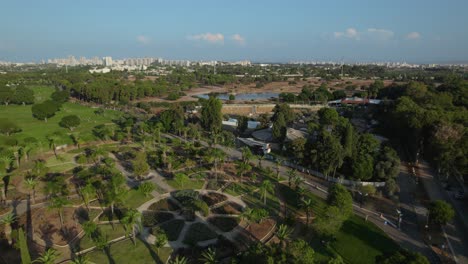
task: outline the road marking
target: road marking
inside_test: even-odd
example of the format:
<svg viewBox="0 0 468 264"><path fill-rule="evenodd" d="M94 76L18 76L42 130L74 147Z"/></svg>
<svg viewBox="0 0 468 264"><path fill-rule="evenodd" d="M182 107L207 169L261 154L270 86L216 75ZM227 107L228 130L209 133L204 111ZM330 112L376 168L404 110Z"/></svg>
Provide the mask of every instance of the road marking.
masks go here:
<svg viewBox="0 0 468 264"><path fill-rule="evenodd" d="M445 231L445 228L442 226L443 233L447 242L448 245L450 249L452 255L455 262L456 263L458 263L458 261L454 252L451 244L449 240Z"/></svg>

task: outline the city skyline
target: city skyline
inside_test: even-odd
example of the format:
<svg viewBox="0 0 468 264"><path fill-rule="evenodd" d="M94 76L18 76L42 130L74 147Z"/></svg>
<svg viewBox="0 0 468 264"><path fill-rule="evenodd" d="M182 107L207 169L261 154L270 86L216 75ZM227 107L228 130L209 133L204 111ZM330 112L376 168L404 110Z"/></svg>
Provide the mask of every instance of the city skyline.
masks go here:
<svg viewBox="0 0 468 264"><path fill-rule="evenodd" d="M146 0L136 3L118 2L101 2L81 1L77 3L66 3L55 1L31 2L26 9L19 2L4 3L0 23L7 25L0 29L0 60L17 62L45 60L49 58L66 57L72 54L88 57L100 57L109 56L119 58L142 57L164 57L176 60L218 60L231 61L246 60L261 62L278 62L319 60L324 61L368 62L387 61L405 61L413 63L465 63L468 59L468 35L465 28L457 26L467 24L468 18L462 12L468 9L468 2L455 0L446 2L416 0L411 2L395 1L388 3L377 3L373 1L334 1L323 3L316 1L296 1L286 4L281 1L221 3L215 1L167 3L154 3Z"/></svg>

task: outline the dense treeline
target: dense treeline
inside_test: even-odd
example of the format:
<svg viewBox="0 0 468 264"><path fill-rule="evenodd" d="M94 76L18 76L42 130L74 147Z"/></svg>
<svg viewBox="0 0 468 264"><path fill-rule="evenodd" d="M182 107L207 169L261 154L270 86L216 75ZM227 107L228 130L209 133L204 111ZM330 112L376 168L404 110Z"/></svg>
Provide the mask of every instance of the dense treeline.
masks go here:
<svg viewBox="0 0 468 264"><path fill-rule="evenodd" d="M457 173L468 175L467 160L468 140L466 130L468 119L467 105L468 101L468 82L454 76L448 76L441 85L437 86L418 82L411 82L405 85L398 86L394 85L381 90L380 96L396 100L393 104L387 105L379 114L381 125L381 132L389 137L399 140L414 161L422 156L432 161L443 172L448 174Z"/></svg>

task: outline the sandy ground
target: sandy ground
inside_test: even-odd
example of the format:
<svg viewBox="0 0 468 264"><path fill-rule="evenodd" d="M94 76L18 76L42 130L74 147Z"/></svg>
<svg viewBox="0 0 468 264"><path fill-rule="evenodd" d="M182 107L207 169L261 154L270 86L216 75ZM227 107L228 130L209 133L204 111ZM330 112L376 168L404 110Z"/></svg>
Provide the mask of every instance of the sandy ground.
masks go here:
<svg viewBox="0 0 468 264"><path fill-rule="evenodd" d="M311 85L318 88L324 81L317 78L307 78L307 80L296 81L296 84L289 84L289 81L274 82L266 84L263 87L257 88L255 83L246 85L242 84L230 84L222 86L206 86L195 88L185 92L186 95L175 101L166 100L165 98L151 97L145 98L137 101L148 102L170 102L197 101L198 99L192 96L210 93L230 93L234 94L245 93L251 93L274 92L278 93L287 92L296 94L300 93L304 85ZM367 86L374 82L374 80L361 80L345 78L342 80L334 80L327 82L328 87L330 91L338 90L342 90L349 85L356 85L357 89L356 91L359 91L361 86ZM385 86L389 85L394 82L386 79L384 82ZM241 103L241 101L236 101L236 103Z"/></svg>

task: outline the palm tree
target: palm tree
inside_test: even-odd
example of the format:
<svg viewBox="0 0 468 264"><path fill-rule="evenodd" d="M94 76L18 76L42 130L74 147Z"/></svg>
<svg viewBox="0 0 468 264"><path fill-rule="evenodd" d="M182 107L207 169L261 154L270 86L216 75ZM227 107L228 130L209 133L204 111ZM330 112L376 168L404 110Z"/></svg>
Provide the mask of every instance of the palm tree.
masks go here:
<svg viewBox="0 0 468 264"><path fill-rule="evenodd" d="M11 169L11 165L13 161L13 158L9 155L2 155L4 156L0 156L0 169L2 169L6 172L7 172Z"/></svg>
<svg viewBox="0 0 468 264"><path fill-rule="evenodd" d="M253 220L255 212L252 208L248 208L242 212L239 217L242 219L240 220L245 220L249 223Z"/></svg>
<svg viewBox="0 0 468 264"><path fill-rule="evenodd" d="M16 146L10 146L9 149L11 152L16 162L16 166L18 169L20 165L20 161L23 153L22 148L23 147L19 146L15 145Z"/></svg>
<svg viewBox="0 0 468 264"><path fill-rule="evenodd" d="M278 238L280 242L281 247L284 247L283 243L287 240L291 233L292 232L289 227L284 224L281 224L278 229L276 233L276 235Z"/></svg>
<svg viewBox="0 0 468 264"><path fill-rule="evenodd" d="M276 167L277 179L279 182L280 178L280 170L283 160L281 158L277 158L275 164L276 162Z"/></svg>
<svg viewBox="0 0 468 264"><path fill-rule="evenodd" d="M170 261L170 264L187 264L188 262L188 261L185 257L181 257L177 256L174 260Z"/></svg>
<svg viewBox="0 0 468 264"><path fill-rule="evenodd" d="M96 194L96 190L94 186L91 184L86 184L86 186L80 190L80 193L83 201L89 213L89 204L91 200L95 195Z"/></svg>
<svg viewBox="0 0 468 264"><path fill-rule="evenodd" d="M312 199L306 199L308 200L304 200L302 206L304 208L306 215L306 225L308 226L309 224L310 214L313 208L313 203Z"/></svg>
<svg viewBox="0 0 468 264"><path fill-rule="evenodd" d="M32 169L32 173L37 176L43 176L47 173L48 169L47 165L46 167L46 162L43 160L36 160Z"/></svg>
<svg viewBox="0 0 468 264"><path fill-rule="evenodd" d="M287 172L288 176L288 183L289 187L291 187L292 179L296 177L297 176L297 172L293 169L291 169Z"/></svg>
<svg viewBox="0 0 468 264"><path fill-rule="evenodd" d="M28 161L30 157L31 153L32 152L34 148L33 147L29 145L26 145L22 147L22 152L23 152L25 156L25 160Z"/></svg>
<svg viewBox="0 0 468 264"><path fill-rule="evenodd" d="M258 167L261 168L262 168L262 160L266 159L265 158L265 156L263 155L259 156L258 157Z"/></svg>
<svg viewBox="0 0 468 264"><path fill-rule="evenodd" d="M123 186L125 179L122 174L117 174L113 176L112 176L104 194L105 198L105 201L110 207L112 215L114 215L114 208L115 204L122 201L124 196L126 193L126 191Z"/></svg>
<svg viewBox="0 0 468 264"><path fill-rule="evenodd" d="M57 258L58 258L58 254L56 250L52 248L50 248L46 250L40 257L33 261L33 263L38 262L38 263L47 264L54 264Z"/></svg>
<svg viewBox="0 0 468 264"><path fill-rule="evenodd" d="M87 221L82 224L82 228L84 232L85 236L90 237L88 238L92 239L95 237L97 229L97 225L95 222L91 221Z"/></svg>
<svg viewBox="0 0 468 264"><path fill-rule="evenodd" d="M237 172L240 178L240 182L242 183L242 181L244 173L249 171L253 168L250 165L250 164L242 162L238 162L237 165Z"/></svg>
<svg viewBox="0 0 468 264"><path fill-rule="evenodd" d="M84 141L80 135L79 133L74 133L70 135L70 137L77 148L80 149L82 144L84 143Z"/></svg>
<svg viewBox="0 0 468 264"><path fill-rule="evenodd" d="M12 224L16 221L17 217L12 213L8 213L1 219L1 223L4 224L5 224L5 228L4 232L6 237L7 237L8 243L10 246L12 243L12 239L11 235L12 229Z"/></svg>
<svg viewBox="0 0 468 264"><path fill-rule="evenodd" d="M225 152L220 149L216 148L213 148L211 152L210 150L209 156L212 160L214 164L216 181L218 180L218 168L219 162L223 161L224 160L226 156Z"/></svg>
<svg viewBox="0 0 468 264"><path fill-rule="evenodd" d="M168 238L165 232L160 227L156 227L154 228L153 228L152 232L155 237L154 247L156 248L158 255L160 249L165 246L168 241Z"/></svg>
<svg viewBox="0 0 468 264"><path fill-rule="evenodd" d="M245 163L249 163L250 161L253 157L253 155L249 147L245 146L241 148L242 157L242 161Z"/></svg>
<svg viewBox="0 0 468 264"><path fill-rule="evenodd" d="M268 180L264 180L261 185L260 188L261 197L263 198L264 202L265 205L268 193L272 193L273 191L273 184Z"/></svg>
<svg viewBox="0 0 468 264"><path fill-rule="evenodd" d="M76 257L69 263L74 264L92 264L94 263L90 261L86 255L80 255Z"/></svg>
<svg viewBox="0 0 468 264"><path fill-rule="evenodd" d="M26 186L30 191L29 195L31 196L33 200L33 204L35 204L36 187L38 183L37 179L33 177L28 177L27 179L26 177L25 184ZM31 190L32 191L32 195L31 194Z"/></svg>
<svg viewBox="0 0 468 264"><path fill-rule="evenodd" d="M295 176L292 180L292 181L294 185L296 190L298 190L300 186L304 181L304 179L300 176Z"/></svg>
<svg viewBox="0 0 468 264"><path fill-rule="evenodd" d="M52 148L53 151L56 158L57 158L57 156L56 147L60 139L59 135L55 133L54 133L47 136L46 137L49 143L49 148Z"/></svg>
<svg viewBox="0 0 468 264"><path fill-rule="evenodd" d="M139 224L139 228L140 230L142 229L141 226L140 217L141 219L141 213L135 209L131 209L127 211L122 219L122 223L124 224L127 231L131 228L132 231L131 231L133 239L134 245L136 245L136 238L135 225Z"/></svg>
<svg viewBox="0 0 468 264"><path fill-rule="evenodd" d="M53 197L49 205L48 206L49 209L56 209L58 214L59 214L60 219L61 229L63 229L63 209L65 206L70 204L70 201L65 198L60 196L55 196L57 197Z"/></svg>
<svg viewBox="0 0 468 264"><path fill-rule="evenodd" d="M214 250L211 247L206 250L202 252L200 260L201 261L205 264L213 264L217 263L216 258L216 251Z"/></svg>

